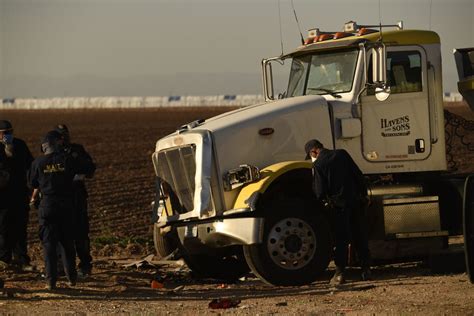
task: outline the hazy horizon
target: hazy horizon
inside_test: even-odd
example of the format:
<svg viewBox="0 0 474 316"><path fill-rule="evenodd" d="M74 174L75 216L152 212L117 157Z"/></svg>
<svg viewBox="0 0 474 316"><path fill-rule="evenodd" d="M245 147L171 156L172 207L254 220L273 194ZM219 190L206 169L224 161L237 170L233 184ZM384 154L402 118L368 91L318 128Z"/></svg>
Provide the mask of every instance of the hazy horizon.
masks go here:
<svg viewBox="0 0 474 316"><path fill-rule="evenodd" d="M0 0L0 97L141 96L174 95L261 94L260 62L263 57L275 56L281 54L278 1L223 0L217 1L167 0ZM444 91L456 91L457 76L451 49L457 47L469 47L474 45L474 0L441 1L437 0L380 0L382 23L391 24L403 19L406 29L430 29L439 33L442 43ZM347 0L322 1L294 0L304 37L307 29L318 27L324 30L340 30L346 21L355 20L361 24L378 23L378 0L352 2ZM285 53L299 46L299 36L290 1L280 0ZM429 15L431 2L431 24Z"/></svg>

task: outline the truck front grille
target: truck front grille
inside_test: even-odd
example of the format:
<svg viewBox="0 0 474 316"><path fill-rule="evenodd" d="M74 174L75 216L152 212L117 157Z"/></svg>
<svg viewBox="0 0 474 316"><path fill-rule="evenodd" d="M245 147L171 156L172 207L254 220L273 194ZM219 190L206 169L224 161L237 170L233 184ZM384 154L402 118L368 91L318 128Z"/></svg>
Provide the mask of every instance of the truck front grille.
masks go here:
<svg viewBox="0 0 474 316"><path fill-rule="evenodd" d="M193 210L194 204L195 178L196 169L195 156L195 145L188 145L183 147L173 148L168 150L162 151L158 153L158 176L169 185L178 198L182 208L181 212L187 212Z"/></svg>

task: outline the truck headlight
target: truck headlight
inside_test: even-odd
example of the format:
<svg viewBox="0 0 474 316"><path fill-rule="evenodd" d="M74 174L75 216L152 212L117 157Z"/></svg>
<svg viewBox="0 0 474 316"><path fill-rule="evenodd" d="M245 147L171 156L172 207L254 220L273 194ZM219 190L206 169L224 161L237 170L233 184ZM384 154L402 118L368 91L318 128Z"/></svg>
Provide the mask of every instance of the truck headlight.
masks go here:
<svg viewBox="0 0 474 316"><path fill-rule="evenodd" d="M224 190L230 191L239 187L247 183L256 181L260 179L260 172L258 168L254 166L243 164L237 168L229 170L224 176L223 179L224 186Z"/></svg>

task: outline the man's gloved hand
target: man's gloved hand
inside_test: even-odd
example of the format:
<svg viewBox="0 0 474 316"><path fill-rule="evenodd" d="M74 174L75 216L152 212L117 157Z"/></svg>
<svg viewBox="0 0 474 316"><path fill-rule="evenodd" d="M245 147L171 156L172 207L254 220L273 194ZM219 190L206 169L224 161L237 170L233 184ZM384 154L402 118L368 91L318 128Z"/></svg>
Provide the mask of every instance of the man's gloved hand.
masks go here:
<svg viewBox="0 0 474 316"><path fill-rule="evenodd" d="M331 199L327 198L328 199L321 199L321 201L324 206L324 207L329 208L334 208L334 203Z"/></svg>
<svg viewBox="0 0 474 316"><path fill-rule="evenodd" d="M73 181L84 181L84 180L86 177L86 175L82 174L76 174L73 179Z"/></svg>
<svg viewBox="0 0 474 316"><path fill-rule="evenodd" d="M0 169L0 189L3 188L5 188L8 184L10 178L10 174L7 171L3 170Z"/></svg>
<svg viewBox="0 0 474 316"><path fill-rule="evenodd" d="M30 210L38 210L40 202L40 199L33 199L35 200L30 200L29 206L30 208Z"/></svg>
<svg viewBox="0 0 474 316"><path fill-rule="evenodd" d="M371 201L369 197L366 195L360 197L360 206L364 208L369 207L371 205Z"/></svg>
<svg viewBox="0 0 474 316"><path fill-rule="evenodd" d="M30 211L31 210L37 210L36 204L34 200L31 200L29 204Z"/></svg>

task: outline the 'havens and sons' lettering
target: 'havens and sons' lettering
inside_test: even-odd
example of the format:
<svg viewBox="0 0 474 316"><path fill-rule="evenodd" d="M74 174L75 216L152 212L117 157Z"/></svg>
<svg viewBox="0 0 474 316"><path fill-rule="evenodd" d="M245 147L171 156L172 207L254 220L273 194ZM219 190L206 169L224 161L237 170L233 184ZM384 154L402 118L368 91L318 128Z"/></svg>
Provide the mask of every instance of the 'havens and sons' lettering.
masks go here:
<svg viewBox="0 0 474 316"><path fill-rule="evenodd" d="M410 134L410 119L408 115L393 119L389 119L383 118L381 120L381 127L382 131L381 134L383 137L398 136L406 136Z"/></svg>

